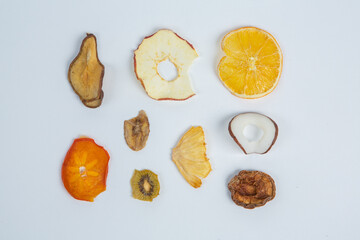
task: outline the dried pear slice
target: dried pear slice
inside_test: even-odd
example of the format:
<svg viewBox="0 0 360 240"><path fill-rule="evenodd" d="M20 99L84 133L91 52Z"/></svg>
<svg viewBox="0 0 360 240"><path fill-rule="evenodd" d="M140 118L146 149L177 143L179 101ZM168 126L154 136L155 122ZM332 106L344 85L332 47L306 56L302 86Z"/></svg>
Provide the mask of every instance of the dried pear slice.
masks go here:
<svg viewBox="0 0 360 240"><path fill-rule="evenodd" d="M150 201L150 202L159 195L160 187L160 185L157 174L149 170L143 170L141 171L135 170L131 179L132 195L134 198L139 200L146 201Z"/></svg>
<svg viewBox="0 0 360 240"><path fill-rule="evenodd" d="M92 100L87 101L83 101L83 104L90 108L95 108L100 106L102 102L103 95L103 91L101 91L101 94L99 98Z"/></svg>
<svg viewBox="0 0 360 240"><path fill-rule="evenodd" d="M209 174L211 170L211 166L209 160L206 155L205 137L204 132L201 126L191 127L182 137L172 152L172 160L176 165L180 172L188 183L195 188L201 187L202 182L200 178L205 178Z"/></svg>
<svg viewBox="0 0 360 240"><path fill-rule="evenodd" d="M149 122L146 114L144 110L141 110L138 115L138 116L129 120L124 121L124 134L127 145L134 151L138 151L144 148L146 144L150 131L149 126Z"/></svg>
<svg viewBox="0 0 360 240"><path fill-rule="evenodd" d="M87 34L83 41L78 54L75 58L70 65L68 73L68 78L71 85L76 94L79 96L84 105L91 108L95 108L101 105L102 99L103 98L102 85L104 73L104 67L98 58L96 37L92 34Z"/></svg>

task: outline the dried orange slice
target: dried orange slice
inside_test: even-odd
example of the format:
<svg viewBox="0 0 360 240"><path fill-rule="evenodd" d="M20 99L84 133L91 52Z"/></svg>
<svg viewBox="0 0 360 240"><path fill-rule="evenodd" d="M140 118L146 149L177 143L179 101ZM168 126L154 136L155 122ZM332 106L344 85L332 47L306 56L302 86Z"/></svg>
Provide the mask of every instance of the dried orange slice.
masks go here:
<svg viewBox="0 0 360 240"><path fill-rule="evenodd" d="M176 165L180 172L188 183L195 188L201 187L202 182L200 178L205 178L209 174L211 170L211 166L209 160L206 155L205 137L204 132L201 126L191 127L182 137L172 152L172 160Z"/></svg>
<svg viewBox="0 0 360 240"><path fill-rule="evenodd" d="M105 149L95 143L93 139L87 138L78 138L80 139L75 139L72 145L68 151L64 160L62 168L62 177L63 183L70 195L79 200L90 201L92 202L97 195L106 190L106 183L108 168L109 155Z"/></svg>
<svg viewBox="0 0 360 240"><path fill-rule="evenodd" d="M226 55L220 61L218 68L218 73L221 80L225 86L232 94L238 97L251 99L263 97L273 91L277 85L281 74L283 57L280 47L273 36L269 33L263 30L253 27L245 27L230 32L223 38L221 46Z"/></svg>

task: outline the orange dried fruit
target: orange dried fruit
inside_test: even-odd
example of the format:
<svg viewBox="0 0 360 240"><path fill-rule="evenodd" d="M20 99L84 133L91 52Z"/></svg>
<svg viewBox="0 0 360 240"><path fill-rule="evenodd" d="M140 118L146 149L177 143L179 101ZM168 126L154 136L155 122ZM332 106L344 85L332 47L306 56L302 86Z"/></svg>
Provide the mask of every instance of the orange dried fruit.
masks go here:
<svg viewBox="0 0 360 240"><path fill-rule="evenodd" d="M258 28L252 27L245 27L230 32L224 36L221 46L226 55L220 61L218 68L218 73L221 80L227 89L234 95L241 98L253 99L262 97L273 91L277 85L282 71L283 59L282 53L280 47L273 36L269 33Z"/></svg>
<svg viewBox="0 0 360 240"><path fill-rule="evenodd" d="M92 34L88 34L83 41L79 52L75 59L74 59L70 65L68 73L68 78L71 85L76 94L79 96L84 105L91 108L95 108L100 106L102 102L103 96L102 86L104 73L104 67L98 58L96 37Z"/></svg>
<svg viewBox="0 0 360 240"><path fill-rule="evenodd" d="M193 91L188 71L194 59L198 57L197 53L192 45L172 31L163 29L152 35L144 38L144 39L134 53L134 68L137 78L141 83L148 95L155 100L185 100L196 94ZM158 71L158 65L162 62L168 60L176 66L178 75L175 79L168 81L162 78Z"/></svg>
<svg viewBox="0 0 360 240"><path fill-rule="evenodd" d="M178 169L188 183L195 188L201 187L202 182L200 178L205 178L209 174L211 170L211 166L209 160L206 155L205 137L204 132L201 126L191 127L182 137L172 152L172 160L176 165Z"/></svg>
<svg viewBox="0 0 360 240"><path fill-rule="evenodd" d="M124 134L127 145L134 151L138 151L142 149L146 146L146 144L150 131L149 126L149 122L146 114L145 111L141 110L138 115L138 116L129 120L124 121Z"/></svg>
<svg viewBox="0 0 360 240"><path fill-rule="evenodd" d="M95 143L93 139L89 138L79 138L74 140L74 141L67 153L62 166L62 181L68 193L76 199L92 202L97 195L106 190L106 182L108 170L109 155L105 149Z"/></svg>
<svg viewBox="0 0 360 240"><path fill-rule="evenodd" d="M269 201L274 199L276 192L276 188L274 180L267 174L260 171L249 171L243 170L233 177L228 184L228 188L231 193L232 200L238 205L248 209L251 209L265 205Z"/></svg>

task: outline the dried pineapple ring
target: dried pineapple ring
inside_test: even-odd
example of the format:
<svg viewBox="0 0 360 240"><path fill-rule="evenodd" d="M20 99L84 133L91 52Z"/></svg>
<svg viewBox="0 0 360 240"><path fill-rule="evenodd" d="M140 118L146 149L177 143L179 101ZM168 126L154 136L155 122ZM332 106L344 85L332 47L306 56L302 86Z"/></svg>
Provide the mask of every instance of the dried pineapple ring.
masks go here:
<svg viewBox="0 0 360 240"><path fill-rule="evenodd" d="M211 166L209 160L206 155L205 137L204 132L201 126L191 127L182 137L172 152L172 159L178 168L178 169L188 183L195 188L201 187L202 183L201 178L205 178L209 174L211 170Z"/></svg>
<svg viewBox="0 0 360 240"><path fill-rule="evenodd" d="M150 97L156 100L185 100L195 95L188 74L188 70L194 59L198 57L196 52L192 45L172 31L170 30L160 30L152 35L145 38L134 53L134 63L136 76L141 82L145 90ZM161 77L158 71L158 64L168 59L174 64L177 69L178 75L174 80L168 81Z"/></svg>

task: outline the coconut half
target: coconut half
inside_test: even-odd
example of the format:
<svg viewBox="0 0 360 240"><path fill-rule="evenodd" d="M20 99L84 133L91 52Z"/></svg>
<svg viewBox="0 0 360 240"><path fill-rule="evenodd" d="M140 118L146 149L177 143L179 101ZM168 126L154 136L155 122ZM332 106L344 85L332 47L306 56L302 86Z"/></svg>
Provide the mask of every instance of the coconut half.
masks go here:
<svg viewBox="0 0 360 240"><path fill-rule="evenodd" d="M278 127L276 123L270 118L264 115L257 113L243 113L236 116L230 121L228 129L230 134L234 140L246 154L256 153L260 154L264 154L268 152L276 141L278 134Z"/></svg>

